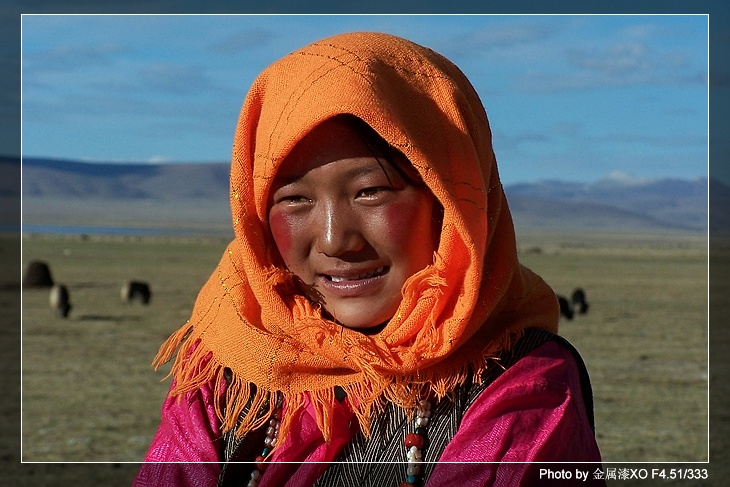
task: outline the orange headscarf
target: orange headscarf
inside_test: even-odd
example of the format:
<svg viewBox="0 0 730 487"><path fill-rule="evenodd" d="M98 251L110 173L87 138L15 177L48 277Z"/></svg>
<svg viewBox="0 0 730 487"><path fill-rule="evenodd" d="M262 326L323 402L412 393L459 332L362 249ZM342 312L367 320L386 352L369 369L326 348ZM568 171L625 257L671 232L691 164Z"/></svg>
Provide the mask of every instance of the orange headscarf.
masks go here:
<svg viewBox="0 0 730 487"><path fill-rule="evenodd" d="M555 294L545 282L518 263L513 225L498 175L486 113L474 89L459 69L443 56L404 39L379 33L350 33L321 40L288 55L261 72L245 99L235 134L231 173L231 204L235 237L198 297L190 320L164 344L155 360L158 365L177 355L172 370L176 380L175 395L190 391L211 380L222 385L225 369L230 371L223 404L217 408L224 428L242 434L261 425L273 411L272 394L282 394L287 408L280 435L287 434L293 414L309 399L314 404L319 426L327 440L331 435L328 417L334 402L334 386L340 386L347 392L362 427L368 432L371 411L389 400L409 411L422 391L430 389L440 397L452 391L471 373L478 377L498 351L506 348L527 326L557 331L558 309ZM411 277L402 288L403 299L394 317L380 333L369 336L323 318L319 309L298 292L287 270L276 267L277 251L268 227L268 193L276 171L297 142L321 122L340 113L359 116L393 146L405 154L444 208L440 242L432 265ZM248 414L241 412L250 399Z"/></svg>

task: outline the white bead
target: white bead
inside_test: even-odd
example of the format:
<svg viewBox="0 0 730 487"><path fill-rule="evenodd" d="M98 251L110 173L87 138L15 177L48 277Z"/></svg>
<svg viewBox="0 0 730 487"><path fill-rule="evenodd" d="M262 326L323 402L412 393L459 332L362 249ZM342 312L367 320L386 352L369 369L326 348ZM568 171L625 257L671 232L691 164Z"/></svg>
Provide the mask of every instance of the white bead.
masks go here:
<svg viewBox="0 0 730 487"><path fill-rule="evenodd" d="M254 469L252 473L251 474L251 478L253 481L257 481L259 480L261 476L261 472L257 469Z"/></svg>
<svg viewBox="0 0 730 487"><path fill-rule="evenodd" d="M407 457L409 462L416 461L421 459L421 452L416 446L412 446L407 453Z"/></svg>
<svg viewBox="0 0 730 487"><path fill-rule="evenodd" d="M418 417L416 420L416 426L427 426L429 422L429 418L427 417Z"/></svg>
<svg viewBox="0 0 730 487"><path fill-rule="evenodd" d="M407 453L407 458L408 462L407 471L407 476L417 476L421 473L422 453L416 446L412 446ZM415 423L417 427L424 427L428 425L431 414L431 403L426 399L419 401L416 413L416 418Z"/></svg>
<svg viewBox="0 0 730 487"><path fill-rule="evenodd" d="M274 427L270 426L267 428L266 435L269 437L273 437L275 432L276 431Z"/></svg>
<svg viewBox="0 0 730 487"><path fill-rule="evenodd" d="M270 447L272 443L272 438L270 437L266 437L264 441L265 446Z"/></svg>
<svg viewBox="0 0 730 487"><path fill-rule="evenodd" d="M248 483L247 486L248 487L257 487L258 483L256 480L251 479Z"/></svg>

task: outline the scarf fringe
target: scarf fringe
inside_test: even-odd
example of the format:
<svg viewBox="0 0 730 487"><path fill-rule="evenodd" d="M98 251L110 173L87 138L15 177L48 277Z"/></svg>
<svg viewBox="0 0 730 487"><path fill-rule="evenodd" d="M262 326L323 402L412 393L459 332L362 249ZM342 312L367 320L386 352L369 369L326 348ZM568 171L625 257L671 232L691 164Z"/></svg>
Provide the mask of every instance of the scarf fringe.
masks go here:
<svg viewBox="0 0 730 487"><path fill-rule="evenodd" d="M224 432L232 431L239 438L248 432L256 430L265 425L273 416L277 408L277 398L275 393L260 390L237 377L234 376L227 381L219 380L216 383L215 393L217 398L225 394L225 400L216 403L216 413L221 421L221 427ZM221 366L218 370L225 370ZM225 386L225 393L221 390Z"/></svg>
<svg viewBox="0 0 730 487"><path fill-rule="evenodd" d="M194 326L189 319L185 324L185 325L172 334L171 336L167 338L158 351L152 362L154 369L157 370L163 365L169 361L178 350L181 345L193 331ZM171 376L175 368L175 364L171 370L163 379L164 380Z"/></svg>
<svg viewBox="0 0 730 487"><path fill-rule="evenodd" d="M439 294L443 294L444 292L443 288L444 288L448 285L446 278L440 275L437 269L434 267L432 272L426 277L426 282L429 286L438 290Z"/></svg>
<svg viewBox="0 0 730 487"><path fill-rule="evenodd" d="M156 369L176 355L168 377L174 374L174 382L170 394L177 397L196 390L206 384L213 384L215 396L223 399L215 403L215 411L220 421L223 433L231 431L239 438L266 425L269 420L277 414L277 409L283 405L279 437L286 438L298 413L311 401L317 424L326 442L332 440L331 419L336 400L333 388L290 394L279 391L268 391L233 374L204 346L199 337L194 337L194 326L188 321L184 326L170 336L163 344L153 362ZM439 400L449 395L471 377L480 384L483 374L491 364L498 363L496 357L501 350L509 349L525 332L521 329L506 333L478 358L451 371L440 371L436 375L423 371L397 377L380 375L366 360L364 356L352 356L363 376L363 380L341 385L347 395L361 430L368 439L371 434L371 417L380 413L388 401L403 409L409 418L413 417L421 399L433 395ZM276 450L277 444L270 451Z"/></svg>

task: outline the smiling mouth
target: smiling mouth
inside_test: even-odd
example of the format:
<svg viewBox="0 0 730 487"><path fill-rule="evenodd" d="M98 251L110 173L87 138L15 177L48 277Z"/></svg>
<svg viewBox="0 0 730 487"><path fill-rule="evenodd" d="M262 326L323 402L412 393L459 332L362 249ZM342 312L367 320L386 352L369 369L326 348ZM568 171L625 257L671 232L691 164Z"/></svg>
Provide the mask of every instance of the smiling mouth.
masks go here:
<svg viewBox="0 0 730 487"><path fill-rule="evenodd" d="M362 280L380 276L386 273L389 267L385 266L381 266L370 272L358 275L348 276L342 276L324 275L324 277L332 282L336 283Z"/></svg>

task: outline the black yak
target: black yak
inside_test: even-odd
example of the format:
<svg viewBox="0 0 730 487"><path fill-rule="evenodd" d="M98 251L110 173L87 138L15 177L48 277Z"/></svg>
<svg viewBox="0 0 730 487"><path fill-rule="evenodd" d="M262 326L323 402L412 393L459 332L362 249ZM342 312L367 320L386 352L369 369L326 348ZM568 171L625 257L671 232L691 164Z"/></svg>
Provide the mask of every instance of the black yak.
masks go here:
<svg viewBox="0 0 730 487"><path fill-rule="evenodd" d="M565 297L561 295L557 295L558 300L560 309L560 315L568 319L568 320L572 320L574 315L573 307L569 301Z"/></svg>
<svg viewBox="0 0 730 487"><path fill-rule="evenodd" d="M124 284L121 289L121 299L125 302L138 301L143 304L149 304L151 297L151 291L148 283L140 281L131 281Z"/></svg>
<svg viewBox="0 0 730 487"><path fill-rule="evenodd" d="M23 277L22 286L25 288L49 288L53 286L54 282L48 264L42 261L32 261L27 266L24 272Z"/></svg>
<svg viewBox="0 0 730 487"><path fill-rule="evenodd" d="M586 296L585 291L581 288L576 288L572 295L572 304L574 308L578 314L586 314L588 310L589 306L586 300Z"/></svg>

